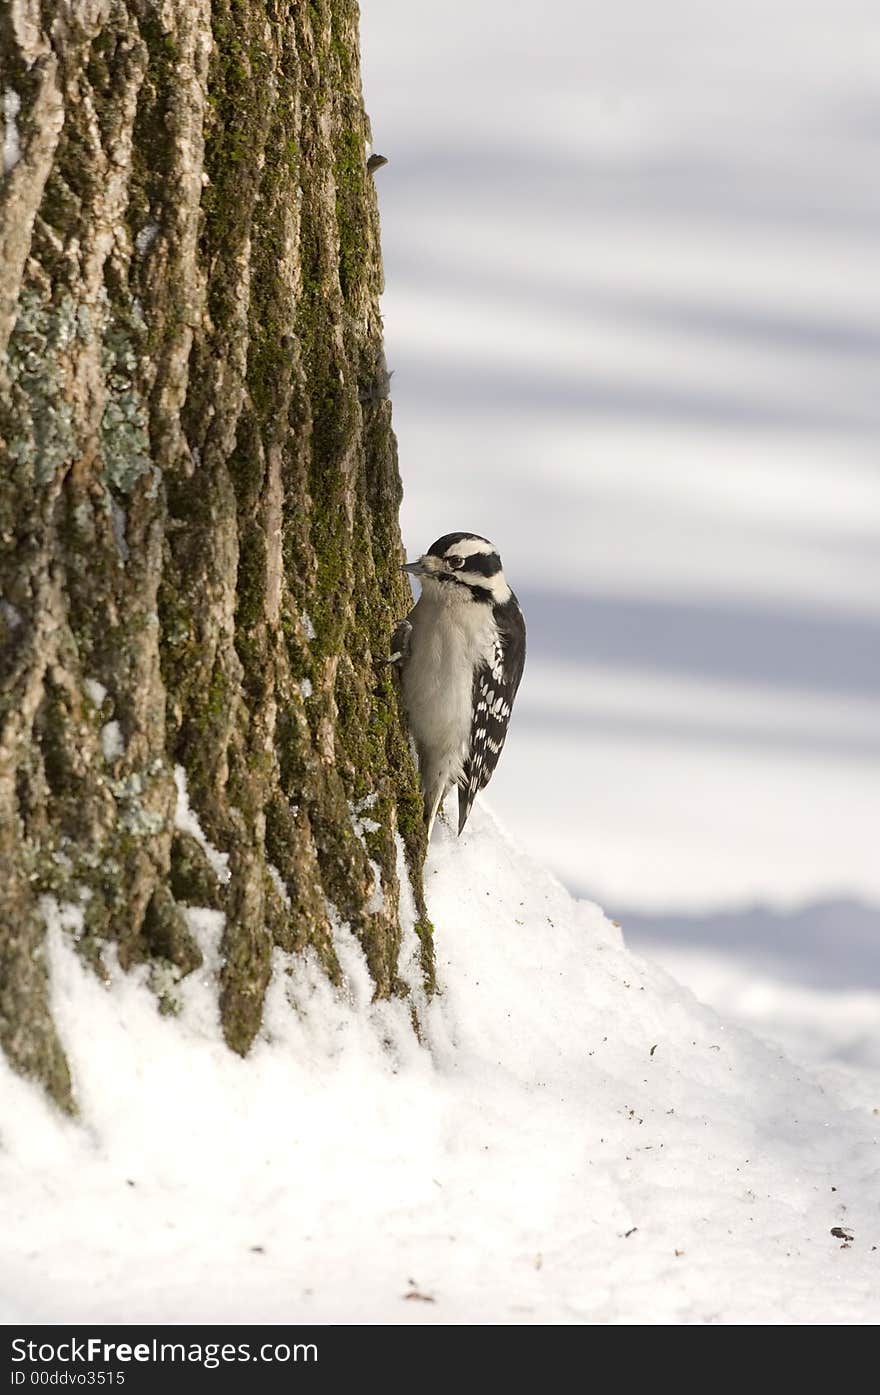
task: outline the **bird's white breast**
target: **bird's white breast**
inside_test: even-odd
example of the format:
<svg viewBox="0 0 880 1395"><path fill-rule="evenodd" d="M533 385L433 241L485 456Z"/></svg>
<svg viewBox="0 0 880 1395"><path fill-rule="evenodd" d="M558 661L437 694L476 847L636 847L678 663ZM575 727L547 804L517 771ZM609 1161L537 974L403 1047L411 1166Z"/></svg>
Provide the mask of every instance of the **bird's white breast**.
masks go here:
<svg viewBox="0 0 880 1395"><path fill-rule="evenodd" d="M437 782L446 785L458 779L468 754L471 734L474 668L491 653L497 633L491 606L474 602L468 597L460 598L450 586L437 596L423 592L410 617L412 626L410 656L402 674L402 686L410 727L418 748L421 764L427 762L431 768L422 772L426 788Z"/></svg>

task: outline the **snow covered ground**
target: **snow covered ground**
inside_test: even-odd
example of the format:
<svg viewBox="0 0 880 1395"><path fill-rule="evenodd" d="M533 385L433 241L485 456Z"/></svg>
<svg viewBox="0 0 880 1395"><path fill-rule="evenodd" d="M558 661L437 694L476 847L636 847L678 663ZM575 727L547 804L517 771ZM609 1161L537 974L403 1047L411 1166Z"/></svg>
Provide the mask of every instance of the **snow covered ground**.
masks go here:
<svg viewBox="0 0 880 1395"><path fill-rule="evenodd" d="M791 1023L816 1057L837 1062L848 1009L817 982L800 994L804 952L794 927L836 908L808 957L839 990L865 990L866 923L873 925L873 963L880 961L880 864L876 842L880 796L880 311L878 159L880 14L871 0L781 0L732 6L713 0L550 1L539 7L502 0L368 0L362 18L365 89L376 145L391 161L378 175L386 274L384 311L405 493L403 525L411 554L448 529L470 526L497 541L529 622L530 656L509 742L490 793L507 825L573 889L596 898L649 950L701 992L789 1043ZM763 983L747 1013L729 973ZM772 966L754 957L756 924L775 949ZM869 1036L847 1064L874 1068ZM674 927L687 919L687 957ZM880 995L872 979L874 1023L880 1024Z"/></svg>
<svg viewBox="0 0 880 1395"><path fill-rule="evenodd" d="M2 1063L0 1322L728 1323L871 1324L880 1318L880 1165L877 1110L847 1106L779 1052L717 1017L658 968L623 949L618 931L595 906L576 902L553 876L527 859L478 804L461 842L438 825L427 871L428 903L437 927L441 994L422 1010L426 1043L415 1042L404 1003L372 1005L364 962L353 940L345 951L346 987L336 993L313 965L278 957L263 1035L245 1063L222 1045L211 980L220 918L192 912L210 964L185 983L181 1016L163 1018L137 975L114 975L109 989L82 966L52 911L51 988L82 1111L77 1124L62 1119Z"/></svg>

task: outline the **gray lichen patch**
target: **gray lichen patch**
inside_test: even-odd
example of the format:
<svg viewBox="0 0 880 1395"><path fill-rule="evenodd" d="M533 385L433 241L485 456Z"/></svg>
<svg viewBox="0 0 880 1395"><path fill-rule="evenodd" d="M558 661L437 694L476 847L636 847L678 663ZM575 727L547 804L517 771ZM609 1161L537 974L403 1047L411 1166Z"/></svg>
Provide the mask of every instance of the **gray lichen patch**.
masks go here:
<svg viewBox="0 0 880 1395"><path fill-rule="evenodd" d="M129 494L137 481L147 473L155 477L153 485L155 490L158 471L153 462L150 439L148 406L139 386L140 364L139 345L143 343L147 326L135 301L124 314L118 304L108 321L102 344L101 359L106 396L100 427L100 451L105 478L112 487L122 494Z"/></svg>
<svg viewBox="0 0 880 1395"><path fill-rule="evenodd" d="M148 788L142 773L135 771L118 780L108 779L106 783L117 804L116 822L118 827L135 838L148 839L162 831L167 825L167 811L148 807Z"/></svg>
<svg viewBox="0 0 880 1395"><path fill-rule="evenodd" d="M51 287L30 285L21 291L17 320L9 341L7 370L10 387L10 416L14 425L6 446L9 459L17 468L21 486L43 486L51 481L59 467L72 459L76 449L75 413L67 390L70 374L71 350L82 331L76 303L70 294L63 294L53 303Z"/></svg>

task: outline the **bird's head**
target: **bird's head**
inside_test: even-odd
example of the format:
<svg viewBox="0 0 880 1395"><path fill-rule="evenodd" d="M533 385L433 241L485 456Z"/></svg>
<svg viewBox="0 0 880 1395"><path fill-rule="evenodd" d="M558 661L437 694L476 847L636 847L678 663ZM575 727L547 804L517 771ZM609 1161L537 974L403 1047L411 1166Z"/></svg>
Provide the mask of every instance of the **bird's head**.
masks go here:
<svg viewBox="0 0 880 1395"><path fill-rule="evenodd" d="M484 537L466 532L453 532L440 538L416 561L405 565L402 570L418 577L426 596L452 604L476 602L489 604L506 602L511 594L503 572L500 556L493 544Z"/></svg>

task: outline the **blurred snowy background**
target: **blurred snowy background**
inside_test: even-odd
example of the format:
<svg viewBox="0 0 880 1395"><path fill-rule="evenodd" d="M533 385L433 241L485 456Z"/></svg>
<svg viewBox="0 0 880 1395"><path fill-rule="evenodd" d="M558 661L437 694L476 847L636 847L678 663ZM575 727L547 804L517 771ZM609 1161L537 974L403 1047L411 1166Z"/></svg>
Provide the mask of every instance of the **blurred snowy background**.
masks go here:
<svg viewBox="0 0 880 1395"><path fill-rule="evenodd" d="M549 0L542 5L501 0L362 0L363 73L376 148L391 161L378 175L387 289L383 303L405 495L402 528L411 557L448 529L471 528L495 539L530 623L530 656L508 747L489 797L511 831L580 894L597 900L622 923L629 943L658 959L701 995L818 1066L854 1068L880 1086L880 454L880 187L875 176L880 152L880 13L872 0L746 2Z"/></svg>

